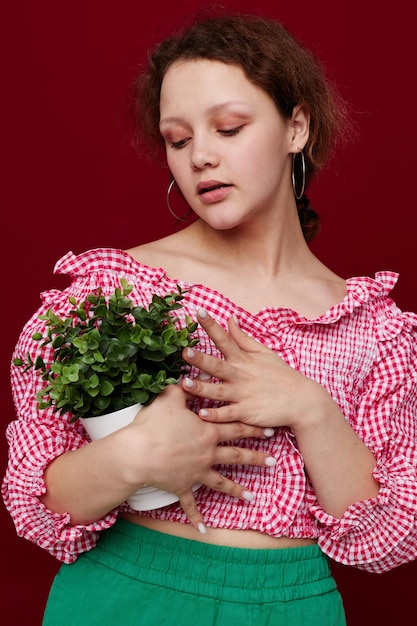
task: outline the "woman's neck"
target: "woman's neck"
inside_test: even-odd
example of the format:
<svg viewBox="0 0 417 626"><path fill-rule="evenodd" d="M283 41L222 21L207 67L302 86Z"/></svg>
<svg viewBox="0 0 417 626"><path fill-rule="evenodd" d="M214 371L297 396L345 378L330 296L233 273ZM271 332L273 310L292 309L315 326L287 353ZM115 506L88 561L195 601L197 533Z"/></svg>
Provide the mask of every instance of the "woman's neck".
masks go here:
<svg viewBox="0 0 417 626"><path fill-rule="evenodd" d="M238 272L244 271L257 274L261 271L263 275L272 279L282 273L293 272L299 270L304 274L307 265L311 264L314 258L305 240L297 217L297 224L274 224L267 228L263 225L258 228L253 223L249 225L243 224L233 229L221 231L213 229L200 219L182 231L184 240L188 241L186 250L193 251L197 257L205 258L212 264L218 263L231 270L235 267Z"/></svg>

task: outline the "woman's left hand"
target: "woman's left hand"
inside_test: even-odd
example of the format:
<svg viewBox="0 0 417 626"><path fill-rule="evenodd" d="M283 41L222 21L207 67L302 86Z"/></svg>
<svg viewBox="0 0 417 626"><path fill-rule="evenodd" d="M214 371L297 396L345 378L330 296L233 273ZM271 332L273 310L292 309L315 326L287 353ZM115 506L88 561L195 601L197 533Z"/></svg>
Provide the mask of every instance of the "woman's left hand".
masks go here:
<svg viewBox="0 0 417 626"><path fill-rule="evenodd" d="M217 408L201 409L199 415L206 420L216 422L240 421L245 423L264 427L295 426L300 417L309 413L313 404L325 391L319 384L293 369L273 351L251 338L241 330L233 317L228 320L228 333L222 328L201 308L198 313L199 322L225 358L221 359L199 352L194 349L184 349L183 357L188 363L198 368L205 374L219 379L221 383L213 383L205 380L205 375L194 379L186 378L182 381L183 389L192 395L228 404Z"/></svg>
<svg viewBox="0 0 417 626"><path fill-rule="evenodd" d="M205 312L200 310L198 317L201 325L225 358L220 359L192 350L185 349L183 355L187 362L197 367L203 372L220 380L220 384L206 381L202 375L194 379L185 378L182 382L183 389L195 396L230 403L217 408L201 409L199 413L201 419L212 422L230 422L237 421L266 428L286 426L292 428L309 477L320 505L332 516L341 517L349 505L362 500L377 497L379 486L372 473L375 465L375 457L356 434L338 407L324 387L292 368L274 352L246 335L232 317L228 323L228 333L223 329Z"/></svg>

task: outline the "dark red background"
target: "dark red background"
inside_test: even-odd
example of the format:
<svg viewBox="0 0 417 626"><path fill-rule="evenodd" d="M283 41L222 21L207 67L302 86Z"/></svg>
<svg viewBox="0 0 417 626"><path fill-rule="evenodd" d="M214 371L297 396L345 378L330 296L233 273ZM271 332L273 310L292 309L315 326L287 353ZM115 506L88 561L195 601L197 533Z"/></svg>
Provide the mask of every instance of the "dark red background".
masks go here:
<svg viewBox="0 0 417 626"><path fill-rule="evenodd" d="M128 89L147 47L165 35L182 19L207 3L190 0L145 4L136 0L44 0L40 2L15 0L2 7L0 40L2 44L2 130L0 143L2 158L2 268L1 431L14 416L8 380L9 357L21 326L38 305L40 290L65 284L51 273L54 262L69 249L78 252L94 246L127 247L170 232L175 225L164 204L168 173L135 153L131 146L131 127L128 117ZM414 290L414 244L417 221L414 197L416 128L415 99L412 88L415 77L415 32L416 10L414 0L400 0L384 9L374 0L337 0L282 2L274 0L224 0L225 8L266 14L278 18L321 57L344 95L350 99L362 130L356 142L320 178L311 191L313 203L322 215L323 230L313 250L342 276L373 273L379 269L397 270L402 277L393 294L402 309L417 310L417 296ZM16 537L11 520L1 506L1 550L0 583L2 623L22 626L39 625L48 588L59 563L38 548ZM408 624L415 620L414 586L417 566L414 562L379 577L335 564L334 571L345 600L349 624L357 626L381 623ZM6 444L1 438L1 471L6 466Z"/></svg>

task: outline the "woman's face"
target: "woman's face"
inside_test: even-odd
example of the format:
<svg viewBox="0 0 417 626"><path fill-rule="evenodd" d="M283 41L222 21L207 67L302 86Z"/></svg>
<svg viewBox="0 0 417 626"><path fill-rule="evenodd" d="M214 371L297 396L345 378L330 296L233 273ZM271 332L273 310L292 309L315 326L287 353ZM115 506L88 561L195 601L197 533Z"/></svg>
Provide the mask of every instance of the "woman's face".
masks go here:
<svg viewBox="0 0 417 626"><path fill-rule="evenodd" d="M184 196L195 213L214 228L228 229L255 217L274 213L284 203L294 203L291 181L291 154L304 147L297 124L282 117L269 95L249 81L240 67L206 59L176 62L169 68L162 83L160 103L160 130L165 142L168 165Z"/></svg>

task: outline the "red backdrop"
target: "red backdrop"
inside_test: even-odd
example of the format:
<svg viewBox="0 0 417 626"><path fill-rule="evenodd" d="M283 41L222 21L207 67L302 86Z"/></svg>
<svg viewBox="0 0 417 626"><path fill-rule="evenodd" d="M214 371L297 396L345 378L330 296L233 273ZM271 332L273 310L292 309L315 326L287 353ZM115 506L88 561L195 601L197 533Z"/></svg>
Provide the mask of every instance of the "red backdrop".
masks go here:
<svg viewBox="0 0 417 626"><path fill-rule="evenodd" d="M183 18L208 3L189 0L146 5L135 0L71 0L15 1L3 7L2 32L2 156L2 260L3 282L1 373L1 431L14 416L8 380L10 354L22 325L38 304L40 290L65 284L51 272L54 262L71 248L75 253L94 246L127 247L168 233L175 226L164 204L168 174L132 150L127 91L148 46L168 33ZM322 58L343 93L352 103L362 130L359 138L314 185L310 196L322 216L323 229L314 249L322 260L343 276L373 273L379 269L397 270L402 277L393 294L402 309L417 310L417 296L414 292L414 236L417 223L415 204L412 200L415 160L416 128L413 97L415 0L400 0L385 10L376 1L340 0L281 2L274 0L223 0L226 8L267 14L281 20ZM0 507L1 547L0 581L2 622L16 626L39 625L49 585L59 565L52 557L18 537L6 511ZM380 623L405 624L415 619L413 595L417 564L412 562L380 577L337 565L333 569L344 597L349 624L357 626ZM2 474L6 464L6 444L3 436L0 447Z"/></svg>

